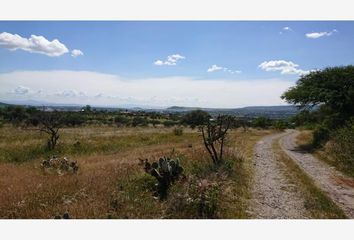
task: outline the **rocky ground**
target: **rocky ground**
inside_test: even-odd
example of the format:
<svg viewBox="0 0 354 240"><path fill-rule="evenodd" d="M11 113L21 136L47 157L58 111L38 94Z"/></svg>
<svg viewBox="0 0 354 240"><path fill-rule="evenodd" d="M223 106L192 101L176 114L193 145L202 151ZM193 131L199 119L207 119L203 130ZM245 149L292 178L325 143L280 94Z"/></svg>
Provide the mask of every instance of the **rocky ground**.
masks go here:
<svg viewBox="0 0 354 240"><path fill-rule="evenodd" d="M294 185L288 182L283 172L287 169L276 162L275 156L272 147L273 142L288 133L281 133L267 136L257 143L254 150L254 163L255 171L253 189L252 188L253 198L251 204L251 216L254 218L277 219L302 218L307 218L306 213L304 210L304 201L301 195Z"/></svg>

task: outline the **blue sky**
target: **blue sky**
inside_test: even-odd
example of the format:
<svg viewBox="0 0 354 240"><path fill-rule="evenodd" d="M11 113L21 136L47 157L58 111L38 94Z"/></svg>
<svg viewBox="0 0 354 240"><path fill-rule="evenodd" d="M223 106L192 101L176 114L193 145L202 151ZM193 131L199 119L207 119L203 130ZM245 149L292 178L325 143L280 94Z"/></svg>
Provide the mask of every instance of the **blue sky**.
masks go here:
<svg viewBox="0 0 354 240"><path fill-rule="evenodd" d="M317 22L287 21L279 22L265 21L261 22L239 21L229 22L215 21L193 22L173 21L114 22L96 21L67 22L63 21L24 22L20 21L4 22L0 23L0 100L30 99L51 102L103 105L121 105L127 104L159 106L179 105L215 107L236 107L250 105L265 105L284 104L279 97L282 92L293 85L300 75L312 70L332 66L354 64L354 22L343 22L335 21ZM43 36L38 41L30 35ZM74 58L72 54L74 48L78 54Z"/></svg>

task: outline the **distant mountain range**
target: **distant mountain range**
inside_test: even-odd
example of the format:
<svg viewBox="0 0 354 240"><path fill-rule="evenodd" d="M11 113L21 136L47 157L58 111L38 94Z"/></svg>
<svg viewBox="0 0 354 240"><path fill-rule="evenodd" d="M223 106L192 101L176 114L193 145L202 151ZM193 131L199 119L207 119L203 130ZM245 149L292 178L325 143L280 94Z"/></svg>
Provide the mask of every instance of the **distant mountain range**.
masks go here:
<svg viewBox="0 0 354 240"><path fill-rule="evenodd" d="M118 110L127 109L131 111L161 112L168 113L186 113L190 111L197 110L201 110L209 112L211 115L226 114L236 116L252 118L256 117L263 116L276 119L277 118L285 118L296 115L299 111L297 107L291 105L271 106L253 106L238 108L208 108L192 107L174 106L165 108L161 107L141 106L135 105L131 105L111 106L92 106L92 108L99 110L114 111ZM48 108L60 110L74 111L78 111L85 105L73 104L69 104L51 103L32 100L15 100L13 101L4 101L0 103L0 107L12 104L12 105L16 105L31 106L40 107L44 106Z"/></svg>
<svg viewBox="0 0 354 240"><path fill-rule="evenodd" d="M38 106L55 107L80 107L80 108L86 105L87 104L83 104L63 103L52 103L43 101L39 101L30 99L28 100L0 100L1 103L11 105L33 106L40 107ZM91 104L92 107L97 108L104 108L113 109L111 108L118 109L135 109L139 110L150 109L165 109L165 107L155 107L147 105L127 104L123 105L115 106L92 105Z"/></svg>
<svg viewBox="0 0 354 240"><path fill-rule="evenodd" d="M166 110L173 111L190 111L195 110L212 111L216 110L221 111L246 111L244 112L253 111L257 111L272 110L276 109L277 110L284 111L293 110L297 110L297 108L296 106L288 105L279 105L275 106L251 106L239 108L206 108L194 107L190 107L174 106L166 108Z"/></svg>
<svg viewBox="0 0 354 240"><path fill-rule="evenodd" d="M253 106L238 108L201 108L185 107L175 106L167 108L166 111L175 112L186 112L199 109L208 112L213 115L221 114L225 114L252 118L254 117L263 116L273 118L284 118L296 115L300 111L296 106L288 105L282 105L280 106Z"/></svg>

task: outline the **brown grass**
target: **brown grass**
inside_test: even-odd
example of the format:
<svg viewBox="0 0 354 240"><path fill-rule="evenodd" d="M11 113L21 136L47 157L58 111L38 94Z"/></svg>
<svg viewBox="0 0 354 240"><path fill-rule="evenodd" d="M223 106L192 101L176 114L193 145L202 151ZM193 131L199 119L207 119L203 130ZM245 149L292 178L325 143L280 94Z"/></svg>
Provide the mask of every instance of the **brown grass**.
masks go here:
<svg viewBox="0 0 354 240"><path fill-rule="evenodd" d="M303 150L311 152L313 151L312 140L313 142L313 137L312 130L302 130L299 134L296 139L296 144Z"/></svg>
<svg viewBox="0 0 354 240"><path fill-rule="evenodd" d="M185 129L182 136L175 136L171 128L132 128L120 129L109 127L96 127L68 128L63 130L60 144L61 154L78 161L80 167L77 175L66 174L60 175L54 172L47 172L40 169L40 162L49 153L38 152L19 165L8 160L14 154L27 153L45 142L46 136L40 133L32 131L27 131L7 126L1 129L0 157L0 218L52 218L67 212L74 218L154 218L177 217L177 213L167 216L168 202L161 202L153 198L151 192L146 189L144 180L145 174L138 164L138 158L156 159L161 156L171 154L172 151L182 159L182 164L188 174L198 172L202 175L210 162L199 135L196 131ZM235 131L230 132L229 147L244 155L244 161L232 165L233 171L222 184L219 217L224 218L246 218L247 200L249 196L248 187L251 180L251 162L253 146L258 139L269 131L251 130L249 132ZM85 146L94 148L94 150L73 151L71 147L76 140ZM206 179L211 176L205 173Z"/></svg>

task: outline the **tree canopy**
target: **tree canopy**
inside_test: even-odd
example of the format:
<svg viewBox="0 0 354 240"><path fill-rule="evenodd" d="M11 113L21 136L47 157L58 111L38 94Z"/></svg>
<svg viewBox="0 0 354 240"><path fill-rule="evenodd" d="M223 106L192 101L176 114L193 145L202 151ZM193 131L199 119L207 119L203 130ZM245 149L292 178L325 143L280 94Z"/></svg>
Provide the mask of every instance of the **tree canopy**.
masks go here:
<svg viewBox="0 0 354 240"><path fill-rule="evenodd" d="M194 110L189 112L183 117L182 122L189 125L193 128L201 125L206 124L211 117L208 113L202 110Z"/></svg>
<svg viewBox="0 0 354 240"><path fill-rule="evenodd" d="M349 66L335 67L330 67L323 70L318 70L302 76L297 82L295 86L291 88L282 95L281 98L292 104L298 105L303 108L307 108L315 106L320 106L320 110L325 111L327 116L333 116L336 120L336 124L347 120L354 115L354 66L350 65Z"/></svg>

